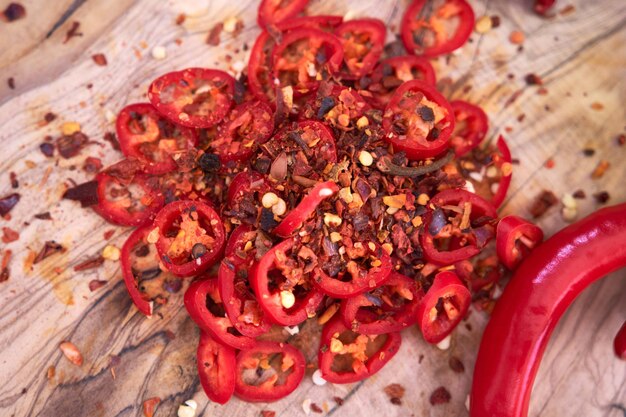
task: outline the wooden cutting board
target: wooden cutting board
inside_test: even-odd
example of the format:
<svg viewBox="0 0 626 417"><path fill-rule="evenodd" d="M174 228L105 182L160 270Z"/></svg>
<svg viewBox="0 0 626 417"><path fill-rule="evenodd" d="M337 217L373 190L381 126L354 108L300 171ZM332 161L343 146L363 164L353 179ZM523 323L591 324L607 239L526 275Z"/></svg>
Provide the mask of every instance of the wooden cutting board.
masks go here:
<svg viewBox="0 0 626 417"><path fill-rule="evenodd" d="M479 340L488 316L475 310L455 332L447 351L425 344L415 328L403 332L403 348L383 371L363 383L341 386L314 386L309 374L295 394L274 404L247 404L234 399L225 407L209 403L201 390L195 368L196 328L187 317L178 295L151 319L144 318L131 304L121 280L118 262L106 261L102 267L78 273L72 267L101 252L106 243L121 246L129 231L106 224L95 214L59 197L72 180L79 183L92 178L81 169L87 155L100 157L106 165L121 158L102 137L114 128L111 116L128 103L146 100L146 87L158 74L194 65L234 70L248 60L243 44L251 45L260 30L255 26L257 1L61 0L21 0L28 12L24 19L8 24L0 21L0 197L18 191L22 199L0 226L18 230L19 240L0 247L12 251L9 280L0 283L0 416L140 416L143 401L153 396L162 398L156 416L173 416L184 400L196 399L200 416L259 416L261 410L275 410L278 416L304 416L302 405L307 398L322 408L324 415L437 416L467 416L466 401ZM530 13L530 1L472 0L476 15L499 15L500 26L483 35L473 34L469 43L451 57L435 61L440 88L448 96L480 103L491 118L490 138L504 132L517 159L510 194L501 211L528 217L531 200L545 188L561 197L582 188L588 197L577 202L580 217L602 206L591 195L606 190L611 204L626 201L626 146L618 146L616 139L626 128L626 4L623 0L559 1L559 15L545 20ZM592 286L571 308L557 328L541 366L531 404L530 416L623 416L626 403L626 365L612 355L612 337L626 317L626 270ZM352 0L348 1L312 1L309 12L379 17L396 32L407 1ZM58 136L63 122L78 122L94 144L73 159L46 158L38 149L46 135ZM230 17L242 18L245 26L237 38L225 32L217 48L204 43L210 28ZM85 358L81 368L69 363L57 346L66 339L76 344ZM558 204L538 221L549 236L564 225ZM49 239L57 241L68 249L33 266L33 257ZM407 389L401 405L391 404L383 389L394 382ZM429 395L441 385L452 393L449 404L430 406ZM522 30L526 38L522 48L508 41L512 30ZM592 180L591 173L602 160L611 165L602 178ZM447 364L452 356L461 359L466 371L455 374ZM543 87L525 85L524 78L529 72L541 76ZM167 58L159 61L150 55L154 46L165 46ZM104 53L109 65L97 66L91 56ZM317 345L304 342L306 354L313 359ZM89 283L94 280L106 281L103 287L90 292ZM12 190L9 174L15 173L20 187ZM33 215L49 211L53 220L40 220ZM174 23L181 11L189 15L182 25ZM42 122L49 111L59 116L48 124ZM65 38L77 21L76 37ZM339 408L332 397L340 397L345 401ZM593 149L593 155L585 156L582 149ZM15 89L8 88L8 79L13 78ZM0 0L0 10L10 1ZM113 231L107 242L102 235Z"/></svg>

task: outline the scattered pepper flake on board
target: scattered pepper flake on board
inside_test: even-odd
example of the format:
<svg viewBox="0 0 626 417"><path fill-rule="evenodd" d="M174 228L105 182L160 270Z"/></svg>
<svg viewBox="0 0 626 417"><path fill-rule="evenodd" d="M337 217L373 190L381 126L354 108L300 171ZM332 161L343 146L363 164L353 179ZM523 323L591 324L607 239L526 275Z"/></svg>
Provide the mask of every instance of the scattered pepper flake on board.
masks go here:
<svg viewBox="0 0 626 417"><path fill-rule="evenodd" d="M67 250L62 245L52 240L45 242L43 247L34 259L33 264L36 264L51 256L56 253L62 253Z"/></svg>
<svg viewBox="0 0 626 417"><path fill-rule="evenodd" d="M610 198L610 194L606 191L603 191L593 194L593 196L598 203L603 204L604 204L608 202Z"/></svg>
<svg viewBox="0 0 626 417"><path fill-rule="evenodd" d="M499 16L495 15L493 15L492 17L491 15L492 27L494 29L500 26L501 22L501 18Z"/></svg>
<svg viewBox="0 0 626 417"><path fill-rule="evenodd" d="M119 142L115 133L111 132L106 132L104 135L104 140L110 143L114 150L121 150Z"/></svg>
<svg viewBox="0 0 626 417"><path fill-rule="evenodd" d="M618 146L624 146L626 143L626 135L622 134L620 134L617 138L617 142Z"/></svg>
<svg viewBox="0 0 626 417"><path fill-rule="evenodd" d="M92 57L93 61L99 66L106 66L108 63L107 59L105 55L101 53L99 53L92 55Z"/></svg>
<svg viewBox="0 0 626 417"><path fill-rule="evenodd" d="M14 90L15 88L15 81L13 77L9 77L7 80L7 84L10 89Z"/></svg>
<svg viewBox="0 0 626 417"><path fill-rule="evenodd" d="M12 255L12 251L8 249L4 251L1 263L0 264L0 282L3 282L8 280L10 276L10 271L8 267L8 264L10 260Z"/></svg>
<svg viewBox="0 0 626 417"><path fill-rule="evenodd" d="M89 140L87 136L83 133L79 131L68 134L65 134L59 137L56 141L56 146L61 156L66 159L69 159L75 156L77 156Z"/></svg>
<svg viewBox="0 0 626 417"><path fill-rule="evenodd" d="M555 164L554 160L551 158L550 158L545 162L544 166L548 169L550 169L554 168Z"/></svg>
<svg viewBox="0 0 626 417"><path fill-rule="evenodd" d="M6 244L13 242L18 240L20 236L19 232L16 231L8 227L3 227L2 230L3 233L2 238L2 242Z"/></svg>
<svg viewBox="0 0 626 417"><path fill-rule="evenodd" d="M100 255L96 256L88 259L74 266L74 271L81 271L95 268L103 264L104 262L104 258Z"/></svg>
<svg viewBox="0 0 626 417"><path fill-rule="evenodd" d="M10 178L11 188L15 189L19 187L19 182L17 178L17 176L15 172L10 172L9 176Z"/></svg>
<svg viewBox="0 0 626 417"><path fill-rule="evenodd" d="M459 358L455 356L451 356L449 359L448 363L450 368L456 373L462 373L466 370L463 363Z"/></svg>
<svg viewBox="0 0 626 417"><path fill-rule="evenodd" d="M0 216L4 217L8 214L19 201L21 197L21 195L17 193L13 193L0 198Z"/></svg>
<svg viewBox="0 0 626 417"><path fill-rule="evenodd" d="M523 44L524 40L525 40L525 36L523 32L516 30L511 32L509 36L509 40L512 44L519 45Z"/></svg>
<svg viewBox="0 0 626 417"><path fill-rule="evenodd" d="M586 193L581 189L577 189L572 195L574 198L579 199L585 199L586 197Z"/></svg>
<svg viewBox="0 0 626 417"><path fill-rule="evenodd" d="M535 85L543 85L543 81L540 76L537 75L533 73L530 73L525 76L525 80L526 84L530 86Z"/></svg>
<svg viewBox="0 0 626 417"><path fill-rule="evenodd" d="M276 416L276 412L271 410L262 410L261 413L261 417L274 417Z"/></svg>
<svg viewBox="0 0 626 417"><path fill-rule="evenodd" d="M583 153L586 157L590 157L594 155L595 155L595 149L591 148L585 148L583 149Z"/></svg>
<svg viewBox="0 0 626 417"><path fill-rule="evenodd" d="M54 365L52 365L48 367L46 374L48 380L49 380L53 379L56 373L56 369Z"/></svg>
<svg viewBox="0 0 626 417"><path fill-rule="evenodd" d="M543 190L535 199L532 204L529 210L534 219L542 216L549 208L557 204L558 200L554 193L548 190Z"/></svg>
<svg viewBox="0 0 626 417"><path fill-rule="evenodd" d="M65 41L64 39L63 44L66 44L70 39L74 37L83 36L83 33L78 31L80 27L80 22L76 21L73 21L71 25L70 29L67 31Z"/></svg>
<svg viewBox="0 0 626 417"><path fill-rule="evenodd" d="M337 405L338 406L342 406L344 404L345 400L342 398L334 395L333 400Z"/></svg>
<svg viewBox="0 0 626 417"><path fill-rule="evenodd" d="M221 22L217 22L210 31L206 39L206 43L209 45L214 46L218 46L220 43L220 35L223 29L223 23Z"/></svg>
<svg viewBox="0 0 626 417"><path fill-rule="evenodd" d="M310 406L311 411L312 411L319 414L323 413L323 411L321 407L315 403L311 403Z"/></svg>
<svg viewBox="0 0 626 417"><path fill-rule="evenodd" d="M186 18L186 16L184 13L180 13L176 18L175 20L175 24L177 25L181 25L185 22Z"/></svg>
<svg viewBox="0 0 626 417"><path fill-rule="evenodd" d="M594 102L590 105L591 109L592 109L596 111L601 111L604 109L604 105L602 103L598 102Z"/></svg>
<svg viewBox="0 0 626 417"><path fill-rule="evenodd" d="M405 388L401 384L395 383L387 385L384 389L385 394L389 397L390 402L395 405L402 405L402 399L405 393Z"/></svg>
<svg viewBox="0 0 626 417"><path fill-rule="evenodd" d="M80 184L66 190L62 197L64 199L68 199L73 201L77 201L81 203L81 207L89 207L98 204L97 189L98 184L97 181L90 181L85 183Z"/></svg>
<svg viewBox="0 0 626 417"><path fill-rule="evenodd" d="M63 341L65 342L60 343L59 347L62 352L69 361L75 365L82 366L83 362L83 357L81 353L76 346L72 343L68 341Z"/></svg>
<svg viewBox="0 0 626 417"><path fill-rule="evenodd" d="M158 404L162 401L159 397L151 397L143 402L142 409L144 417L153 417Z"/></svg>
<svg viewBox="0 0 626 417"><path fill-rule="evenodd" d="M41 213L35 214L34 217L40 220L52 220L52 218L50 212L43 212Z"/></svg>
<svg viewBox="0 0 626 417"><path fill-rule="evenodd" d="M606 171L610 166L609 162L605 160L601 160L598 164L594 170L591 175L592 179L598 179L602 178Z"/></svg>
<svg viewBox="0 0 626 417"><path fill-rule="evenodd" d="M570 4L567 5L559 11L559 15L563 16L567 16L574 13L576 11L576 7L574 5Z"/></svg>
<svg viewBox="0 0 626 417"><path fill-rule="evenodd" d="M6 22L10 23L23 18L26 16L26 10L24 6L19 3L12 2L6 7L2 13L2 20Z"/></svg>
<svg viewBox="0 0 626 417"><path fill-rule="evenodd" d="M451 394L450 393L445 387L441 386L436 389L435 389L431 395L429 400L431 405L435 405L444 404L449 402L451 398Z"/></svg>
<svg viewBox="0 0 626 417"><path fill-rule="evenodd" d="M89 283L89 289L92 293L93 292L107 284L107 281L103 280L91 280Z"/></svg>

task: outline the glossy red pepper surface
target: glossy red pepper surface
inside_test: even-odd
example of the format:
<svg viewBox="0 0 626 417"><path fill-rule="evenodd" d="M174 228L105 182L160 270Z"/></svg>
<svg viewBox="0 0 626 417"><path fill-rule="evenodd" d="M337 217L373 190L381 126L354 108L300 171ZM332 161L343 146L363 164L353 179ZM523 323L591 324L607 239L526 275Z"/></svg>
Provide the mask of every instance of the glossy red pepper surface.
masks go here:
<svg viewBox="0 0 626 417"><path fill-rule="evenodd" d="M215 341L207 334L201 331L200 334L200 339L197 351L197 365L200 382L206 394L210 400L224 405L230 399L234 392L235 386L235 373L236 359L235 350L231 347L223 345Z"/></svg>
<svg viewBox="0 0 626 417"><path fill-rule="evenodd" d="M617 357L623 360L626 360L626 320L616 335L614 339L614 351Z"/></svg>
<svg viewBox="0 0 626 417"><path fill-rule="evenodd" d="M496 231L496 248L499 260L509 269L513 270L529 253L533 248L540 244L543 239L543 231L536 225L514 215L510 215L502 218L498 223Z"/></svg>
<svg viewBox="0 0 626 417"><path fill-rule="evenodd" d="M539 365L552 331L567 308L578 295L593 282L626 265L626 204L604 208L561 230L536 248L520 265L498 301L483 335L474 372L470 412L471 417L527 417L531 390Z"/></svg>

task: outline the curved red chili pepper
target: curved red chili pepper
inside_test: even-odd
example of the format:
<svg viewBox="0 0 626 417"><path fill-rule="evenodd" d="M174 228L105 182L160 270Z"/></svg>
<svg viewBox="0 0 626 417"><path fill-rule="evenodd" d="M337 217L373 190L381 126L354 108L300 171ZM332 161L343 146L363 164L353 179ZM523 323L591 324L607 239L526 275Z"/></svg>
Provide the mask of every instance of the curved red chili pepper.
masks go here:
<svg viewBox="0 0 626 417"><path fill-rule="evenodd" d="M492 196L491 202L495 208L499 208L505 198L512 179L512 167L511 163L512 159L508 145L502 136L499 136L496 145L501 155L494 154L494 160L495 166L499 168L502 172L502 177L499 182L497 192Z"/></svg>
<svg viewBox="0 0 626 417"><path fill-rule="evenodd" d="M274 234L281 237L287 237L297 230L301 225L315 210L322 201L336 193L340 189L333 181L327 181L316 184L294 209L279 223L273 231Z"/></svg>
<svg viewBox="0 0 626 417"><path fill-rule="evenodd" d="M120 262L122 275L128 292L133 302L140 312L147 316L152 316L153 304L150 300L145 299L138 287L138 283L132 268L132 263L131 254L135 249L138 244L142 242L152 229L151 223L135 230L127 239L121 249Z"/></svg>
<svg viewBox="0 0 626 417"><path fill-rule="evenodd" d="M602 209L563 229L537 247L520 265L497 303L483 335L474 372L470 413L471 417L523 417L527 415L531 390L539 364L552 331L567 308L576 297L593 282L626 265L626 203Z"/></svg>
<svg viewBox="0 0 626 417"><path fill-rule="evenodd" d="M509 269L513 270L532 249L538 245L543 239L543 231L536 225L514 215L510 215L502 218L499 222L496 231L496 249L499 260Z"/></svg>

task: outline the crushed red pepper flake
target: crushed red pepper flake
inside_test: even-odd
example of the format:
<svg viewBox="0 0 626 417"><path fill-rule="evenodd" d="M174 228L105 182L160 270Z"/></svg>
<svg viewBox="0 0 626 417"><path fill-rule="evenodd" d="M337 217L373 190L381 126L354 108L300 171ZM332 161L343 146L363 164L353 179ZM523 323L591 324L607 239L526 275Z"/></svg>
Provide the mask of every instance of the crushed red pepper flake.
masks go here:
<svg viewBox="0 0 626 417"><path fill-rule="evenodd" d="M12 210L19 201L22 196L18 193L13 193L1 198L0 199L0 216L4 217Z"/></svg>
<svg viewBox="0 0 626 417"><path fill-rule="evenodd" d="M602 103L598 102L594 102L590 105L591 109L592 109L596 111L600 111L604 109L604 105Z"/></svg>
<svg viewBox="0 0 626 417"><path fill-rule="evenodd" d="M103 280L91 280L89 283L89 289L92 293L100 288L101 288L107 284L107 281Z"/></svg>
<svg viewBox="0 0 626 417"><path fill-rule="evenodd" d="M13 77L9 77L7 80L8 87L13 90L15 89L16 85L15 86L15 81Z"/></svg>
<svg viewBox="0 0 626 417"><path fill-rule="evenodd" d="M176 17L175 22L176 25L181 25L185 22L186 18L186 16L183 12Z"/></svg>
<svg viewBox="0 0 626 417"><path fill-rule="evenodd" d="M106 56L102 53L100 53L92 55L92 60L99 66L106 66L108 63Z"/></svg>
<svg viewBox="0 0 626 417"><path fill-rule="evenodd" d="M562 16L567 16L574 13L576 11L576 7L574 5L570 4L567 5L559 11L559 14Z"/></svg>
<svg viewBox="0 0 626 417"><path fill-rule="evenodd" d="M617 142L618 146L624 146L626 143L626 135L622 134L620 134L617 138Z"/></svg>
<svg viewBox="0 0 626 417"><path fill-rule="evenodd" d="M10 178L11 187L14 189L18 188L19 186L19 182L17 178L17 176L15 172L10 172L9 176Z"/></svg>
<svg viewBox="0 0 626 417"><path fill-rule="evenodd" d="M494 15L490 17L491 19L492 30L500 26L501 22L501 18L499 16L495 15Z"/></svg>
<svg viewBox="0 0 626 417"><path fill-rule="evenodd" d="M67 31L65 41L64 39L63 44L66 44L70 39L74 37L83 36L83 33L78 31L80 27L80 22L76 21L74 21L71 26L69 30Z"/></svg>
<svg viewBox="0 0 626 417"><path fill-rule="evenodd" d="M526 84L530 86L535 85L543 85L543 81L539 75L532 73L530 73L525 76L525 80Z"/></svg>
<svg viewBox="0 0 626 417"><path fill-rule="evenodd" d="M276 412L271 410L262 410L261 413L261 417L274 417L276 416Z"/></svg>
<svg viewBox="0 0 626 417"><path fill-rule="evenodd" d="M463 363L459 358L455 356L451 356L449 359L448 363L450 368L456 373L462 373L466 370Z"/></svg>
<svg viewBox="0 0 626 417"><path fill-rule="evenodd" d="M554 168L555 164L554 160L551 158L550 158L545 162L544 166L548 169L550 169Z"/></svg>
<svg viewBox="0 0 626 417"><path fill-rule="evenodd" d="M48 112L44 115L44 119L46 123L50 123L56 119L57 117L57 115L51 112Z"/></svg>
<svg viewBox="0 0 626 417"><path fill-rule="evenodd" d="M451 394L450 393L445 387L441 386L436 389L435 389L431 395L429 400L431 405L435 405L444 404L449 402L451 398Z"/></svg>
<svg viewBox="0 0 626 417"><path fill-rule="evenodd" d="M42 212L44 213L39 213L34 215L34 217L40 220L52 220L52 218L50 212Z"/></svg>
<svg viewBox="0 0 626 417"><path fill-rule="evenodd" d="M113 235L115 231L114 229L110 229L110 230L105 231L103 235L104 240L109 240Z"/></svg>
<svg viewBox="0 0 626 417"><path fill-rule="evenodd" d="M321 407L315 403L311 403L310 408L314 413L318 413L319 414L323 413L323 411Z"/></svg>
<svg viewBox="0 0 626 417"><path fill-rule="evenodd" d="M89 138L83 133L78 131L68 135L63 135L56 139L56 146L60 154L63 158L68 159L78 155L83 148L88 144Z"/></svg>
<svg viewBox="0 0 626 417"><path fill-rule="evenodd" d="M85 172L93 174L98 172L102 169L103 165L101 160L98 158L93 157L89 156L91 157L87 157L83 165L83 170L84 168Z"/></svg>
<svg viewBox="0 0 626 417"><path fill-rule="evenodd" d="M104 262L104 258L100 255L96 256L88 259L74 266L74 271L81 271L95 268L103 264ZM91 288L91 283L90 286Z"/></svg>
<svg viewBox="0 0 626 417"><path fill-rule="evenodd" d="M610 194L606 191L603 191L593 194L593 196L598 203L603 204L604 204L608 202L610 198Z"/></svg>
<svg viewBox="0 0 626 417"><path fill-rule="evenodd" d="M542 216L548 209L558 203L558 199L555 194L551 191L547 190L543 190L538 196L536 196L529 210L534 219Z"/></svg>
<svg viewBox="0 0 626 417"><path fill-rule="evenodd" d="M20 236L19 232L16 231L8 227L3 227L2 230L3 233L2 238L2 242L6 244L13 242L18 240Z"/></svg>
<svg viewBox="0 0 626 417"><path fill-rule="evenodd" d="M72 343L68 341L65 341L60 343L59 347L62 352L67 359L73 364L78 366L82 366L83 362L83 357L81 353L76 346Z"/></svg>
<svg viewBox="0 0 626 417"><path fill-rule="evenodd" d="M10 23L23 18L26 16L26 10L24 6L19 3L12 2L6 7L2 13L2 20L6 22Z"/></svg>
<svg viewBox="0 0 626 417"><path fill-rule="evenodd" d="M395 383L387 385L384 389L385 394L387 395L391 403L395 405L402 405L402 399L405 393L405 388L401 384Z"/></svg>
<svg viewBox="0 0 626 417"><path fill-rule="evenodd" d="M104 135L104 140L110 143L114 150L121 150L119 142L115 133L111 132L106 132Z"/></svg>
<svg viewBox="0 0 626 417"><path fill-rule="evenodd" d="M56 373L56 369L54 365L52 365L48 367L46 374L48 380L49 380L53 379Z"/></svg>
<svg viewBox="0 0 626 417"><path fill-rule="evenodd" d="M44 142L40 144L39 148L42 153L47 157L53 157L55 148L53 144L49 142Z"/></svg>
<svg viewBox="0 0 626 417"><path fill-rule="evenodd" d="M572 195L574 198L579 199L585 199L586 197L586 193L581 189L577 189Z"/></svg>
<svg viewBox="0 0 626 417"><path fill-rule="evenodd" d="M605 160L601 160L598 164L594 170L591 175L592 179L598 179L602 178L606 171L610 166L609 162Z"/></svg>
<svg viewBox="0 0 626 417"><path fill-rule="evenodd" d="M220 35L223 29L223 23L219 22L211 29L206 39L206 43L209 45L214 46L218 46L220 43Z"/></svg>
<svg viewBox="0 0 626 417"><path fill-rule="evenodd" d="M81 203L81 207L89 207L98 204L97 189L98 184L96 180L83 183L75 186L66 190L62 197L64 199L68 199L74 201L78 201Z"/></svg>
<svg viewBox="0 0 626 417"><path fill-rule="evenodd" d="M345 400L342 398L334 395L333 400L337 405L338 406L342 406L344 404Z"/></svg>
<svg viewBox="0 0 626 417"><path fill-rule="evenodd" d="M162 400L158 397L151 397L143 402L142 409L144 417L153 417L157 406L161 401Z"/></svg>
<svg viewBox="0 0 626 417"><path fill-rule="evenodd" d="M523 44L524 40L525 40L525 36L523 32L516 30L511 32L509 36L509 40L512 44L519 45Z"/></svg>
<svg viewBox="0 0 626 417"><path fill-rule="evenodd" d="M62 253L67 250L62 245L58 243L53 240L49 241L46 241L43 247L34 259L33 264L36 264L51 256L56 253Z"/></svg>
<svg viewBox="0 0 626 417"><path fill-rule="evenodd" d="M10 276L10 271L8 265L12 255L12 251L8 249L6 251L5 249L0 266L0 282L3 282L8 280Z"/></svg>

